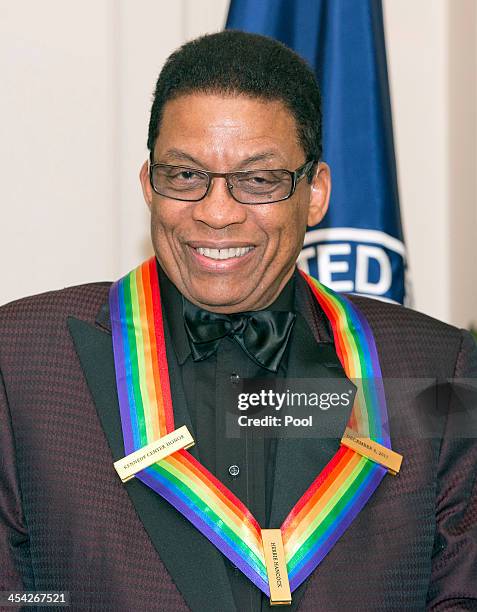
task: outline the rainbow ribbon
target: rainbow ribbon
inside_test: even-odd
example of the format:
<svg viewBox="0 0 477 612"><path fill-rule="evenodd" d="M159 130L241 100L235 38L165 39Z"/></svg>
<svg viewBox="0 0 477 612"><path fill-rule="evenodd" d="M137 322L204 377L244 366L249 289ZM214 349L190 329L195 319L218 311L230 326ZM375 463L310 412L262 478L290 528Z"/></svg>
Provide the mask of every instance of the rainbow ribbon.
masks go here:
<svg viewBox="0 0 477 612"><path fill-rule="evenodd" d="M110 292L110 306L117 385L124 441L125 453L130 454L174 430L174 418L169 379L156 260L152 258L112 285ZM176 508L265 594L270 595L259 525L247 507L225 486L186 450L179 450L168 457L137 473L136 477L164 498ZM281 527L291 591L295 590L315 569L364 506L387 472L386 468L341 445L334 456L291 510ZM352 429L390 448L386 405L380 368L373 336L365 319L352 303L302 272L303 276L331 324L338 356L348 377L357 380L358 390L348 425Z"/></svg>

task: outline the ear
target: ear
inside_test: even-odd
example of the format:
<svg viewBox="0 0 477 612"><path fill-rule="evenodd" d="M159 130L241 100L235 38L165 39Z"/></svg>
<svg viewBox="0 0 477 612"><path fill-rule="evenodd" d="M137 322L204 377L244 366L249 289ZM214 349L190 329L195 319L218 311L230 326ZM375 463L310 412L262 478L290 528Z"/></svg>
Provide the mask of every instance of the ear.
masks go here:
<svg viewBox="0 0 477 612"><path fill-rule="evenodd" d="M142 166L140 170L140 174L139 175L143 193L146 204L150 210L152 203L153 191L150 183L149 174L149 163L147 159Z"/></svg>
<svg viewBox="0 0 477 612"><path fill-rule="evenodd" d="M327 212L331 190L331 178L329 166L325 162L320 162L317 166L311 186L307 225L310 226L315 226L321 221Z"/></svg>

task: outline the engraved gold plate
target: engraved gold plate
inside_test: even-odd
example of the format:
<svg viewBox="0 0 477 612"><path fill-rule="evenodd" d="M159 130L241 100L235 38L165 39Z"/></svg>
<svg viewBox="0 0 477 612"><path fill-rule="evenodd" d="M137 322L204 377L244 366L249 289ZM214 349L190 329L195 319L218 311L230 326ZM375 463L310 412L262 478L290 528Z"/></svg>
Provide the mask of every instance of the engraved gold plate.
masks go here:
<svg viewBox="0 0 477 612"><path fill-rule="evenodd" d="M114 466L123 483L134 477L136 473L150 466L180 449L187 449L195 444L194 440L187 427L184 425L170 433L115 462Z"/></svg>
<svg viewBox="0 0 477 612"><path fill-rule="evenodd" d="M363 456L373 461L382 465L388 469L389 473L395 476L399 473L403 456L374 441L355 432L347 427L341 441L341 443Z"/></svg>
<svg viewBox="0 0 477 612"><path fill-rule="evenodd" d="M280 529L262 529L261 531L264 554L270 590L270 605L291 605L291 595L281 531Z"/></svg>

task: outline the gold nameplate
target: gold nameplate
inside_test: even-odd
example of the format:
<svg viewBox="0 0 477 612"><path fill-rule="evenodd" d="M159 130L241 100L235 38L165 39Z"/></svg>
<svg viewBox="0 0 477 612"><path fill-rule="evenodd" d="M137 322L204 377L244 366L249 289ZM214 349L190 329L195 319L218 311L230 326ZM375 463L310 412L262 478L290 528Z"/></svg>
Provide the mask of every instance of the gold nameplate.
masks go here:
<svg viewBox="0 0 477 612"><path fill-rule="evenodd" d="M349 428L346 428L345 432L341 440L341 443L360 454L387 468L390 474L394 476L399 473L403 456L372 440L366 437L361 436Z"/></svg>
<svg viewBox="0 0 477 612"><path fill-rule="evenodd" d="M123 483L134 477L136 473L163 459L178 450L183 449L187 449L195 444L194 439L185 425L168 434L115 462L114 466Z"/></svg>
<svg viewBox="0 0 477 612"><path fill-rule="evenodd" d="M282 537L280 529L262 529L261 531L264 554L270 590L270 605L291 605L291 595Z"/></svg>

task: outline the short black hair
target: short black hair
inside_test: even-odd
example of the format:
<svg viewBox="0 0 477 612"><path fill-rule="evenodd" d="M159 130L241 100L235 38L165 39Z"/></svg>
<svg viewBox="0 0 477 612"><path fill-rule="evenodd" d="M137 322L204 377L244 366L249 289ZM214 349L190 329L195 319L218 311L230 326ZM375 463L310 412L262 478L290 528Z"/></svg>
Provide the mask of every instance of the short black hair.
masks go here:
<svg viewBox="0 0 477 612"><path fill-rule="evenodd" d="M304 150L307 159L320 160L322 151L321 120L321 96L314 73L300 56L280 42L270 37L233 30L228 30L203 36L186 43L169 56L157 80L150 118L147 147L152 154L159 131L164 106L168 101L183 95L196 92L228 95L241 94L261 99L281 101L292 114L296 121L299 141Z"/></svg>

